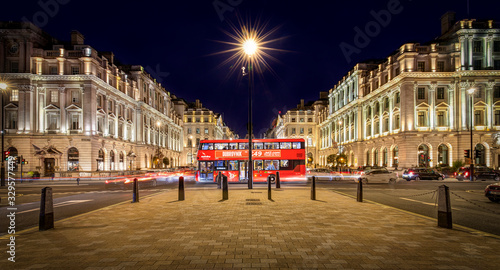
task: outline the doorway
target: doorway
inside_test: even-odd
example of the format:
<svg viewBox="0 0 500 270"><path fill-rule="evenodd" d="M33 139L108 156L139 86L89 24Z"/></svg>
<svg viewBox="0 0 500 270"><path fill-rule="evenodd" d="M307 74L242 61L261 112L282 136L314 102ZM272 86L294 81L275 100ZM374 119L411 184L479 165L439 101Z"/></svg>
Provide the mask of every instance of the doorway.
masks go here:
<svg viewBox="0 0 500 270"><path fill-rule="evenodd" d="M52 176L52 175L55 171L55 159L53 158L45 158L44 161L44 166L45 176Z"/></svg>
<svg viewBox="0 0 500 270"><path fill-rule="evenodd" d="M240 182L245 181L247 181L247 169L248 161L240 161L239 164L239 180Z"/></svg>

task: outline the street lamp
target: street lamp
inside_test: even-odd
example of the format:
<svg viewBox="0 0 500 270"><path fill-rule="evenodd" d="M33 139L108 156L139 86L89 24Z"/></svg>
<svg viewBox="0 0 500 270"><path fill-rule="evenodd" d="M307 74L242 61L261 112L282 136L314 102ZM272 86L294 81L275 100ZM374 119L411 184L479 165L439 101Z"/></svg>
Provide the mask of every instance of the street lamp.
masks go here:
<svg viewBox="0 0 500 270"><path fill-rule="evenodd" d="M474 162L475 156L474 158L473 143L473 122L472 120L474 107L473 102L473 93L474 95L476 89L475 88L471 88L467 90L468 95L469 93L470 103L470 115L469 119L470 137L470 156L471 160L470 165L470 181L473 181L474 169Z"/></svg>
<svg viewBox="0 0 500 270"><path fill-rule="evenodd" d="M249 86L248 89L248 132L249 148L248 153L249 151L248 164L248 189L253 189L253 173L252 150L253 149L252 140L253 129L252 122L252 105L253 71L253 56L257 53L258 45L254 38L251 37L244 40L243 39L242 48L248 59L248 73L245 73L244 67L242 70L244 76L248 75Z"/></svg>
<svg viewBox="0 0 500 270"><path fill-rule="evenodd" d="M0 171L1 177L0 186L5 186L5 161L4 142L4 132L5 134L4 127L4 119L5 117L4 112L3 99L4 95L3 94L7 88L8 86L7 84L2 82L1 84L0 82L0 90L2 91L1 96L1 107L2 111L1 128L1 138L2 158L1 167Z"/></svg>

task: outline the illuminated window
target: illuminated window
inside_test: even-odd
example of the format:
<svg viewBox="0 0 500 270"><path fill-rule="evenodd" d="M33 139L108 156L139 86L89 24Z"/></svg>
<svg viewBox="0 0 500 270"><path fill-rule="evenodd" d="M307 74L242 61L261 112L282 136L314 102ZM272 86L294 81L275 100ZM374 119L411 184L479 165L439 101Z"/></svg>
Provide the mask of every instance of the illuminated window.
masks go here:
<svg viewBox="0 0 500 270"><path fill-rule="evenodd" d="M79 103L79 91L77 90L75 90L71 92L72 102L73 103Z"/></svg>
<svg viewBox="0 0 500 270"><path fill-rule="evenodd" d="M437 114L437 126L446 126L445 116L445 112L443 111L439 111Z"/></svg>
<svg viewBox="0 0 500 270"><path fill-rule="evenodd" d="M420 72L424 72L425 70L425 62L423 62L419 61L418 63L417 61L417 71Z"/></svg>
<svg viewBox="0 0 500 270"><path fill-rule="evenodd" d="M444 99L445 88L441 87L437 88L437 99Z"/></svg>
<svg viewBox="0 0 500 270"><path fill-rule="evenodd" d="M398 93L400 92L396 93L396 104L399 104L400 102L400 93Z"/></svg>
<svg viewBox="0 0 500 270"><path fill-rule="evenodd" d="M484 124L484 111L480 110L476 110L474 114L475 127L476 126L483 126Z"/></svg>
<svg viewBox="0 0 500 270"><path fill-rule="evenodd" d="M483 52L483 45L482 41L476 40L478 41L473 41L473 52Z"/></svg>
<svg viewBox="0 0 500 270"><path fill-rule="evenodd" d="M426 117L426 113L424 112L418 112L418 126L423 127L427 126Z"/></svg>
<svg viewBox="0 0 500 270"><path fill-rule="evenodd" d="M425 99L425 88L418 88L417 93L417 98L420 99Z"/></svg>
<svg viewBox="0 0 500 270"><path fill-rule="evenodd" d="M13 89L11 92L11 101L15 102L18 101L19 101L19 91L17 89Z"/></svg>
<svg viewBox="0 0 500 270"><path fill-rule="evenodd" d="M80 74L80 68L78 67L71 67L71 73L72 75L76 75Z"/></svg>

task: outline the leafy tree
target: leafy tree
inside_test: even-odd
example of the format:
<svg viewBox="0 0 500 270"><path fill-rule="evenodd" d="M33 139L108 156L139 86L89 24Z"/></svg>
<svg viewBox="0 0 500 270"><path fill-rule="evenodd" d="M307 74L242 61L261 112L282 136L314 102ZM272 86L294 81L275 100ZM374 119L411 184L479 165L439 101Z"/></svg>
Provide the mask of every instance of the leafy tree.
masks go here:
<svg viewBox="0 0 500 270"><path fill-rule="evenodd" d="M336 162L336 155L334 154L332 154L327 157L327 162L328 164L332 164Z"/></svg>

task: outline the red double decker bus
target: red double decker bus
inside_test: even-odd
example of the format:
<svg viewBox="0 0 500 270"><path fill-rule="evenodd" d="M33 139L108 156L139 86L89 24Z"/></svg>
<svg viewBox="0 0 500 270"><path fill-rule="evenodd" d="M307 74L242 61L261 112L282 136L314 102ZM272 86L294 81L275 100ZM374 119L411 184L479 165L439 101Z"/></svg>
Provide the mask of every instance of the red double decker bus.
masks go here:
<svg viewBox="0 0 500 270"><path fill-rule="evenodd" d="M276 172L280 171L280 181L305 181L306 166L305 165L305 141L302 139L254 139L252 143L253 145L252 155L253 169L253 182L266 182L269 175L276 176ZM220 172L228 177L228 181L233 182L248 182L248 157L249 151L248 140L201 140L199 146L197 155L198 165L198 170L196 174L196 180L200 182L215 182L216 175Z"/></svg>

